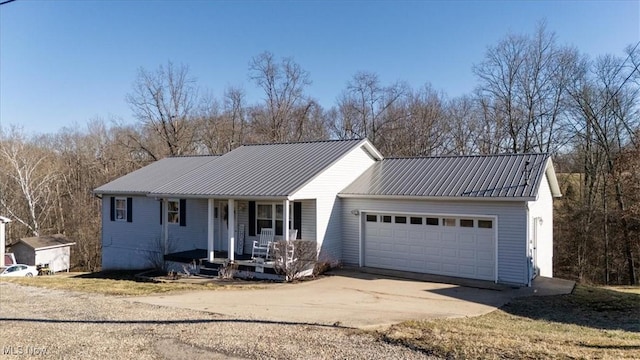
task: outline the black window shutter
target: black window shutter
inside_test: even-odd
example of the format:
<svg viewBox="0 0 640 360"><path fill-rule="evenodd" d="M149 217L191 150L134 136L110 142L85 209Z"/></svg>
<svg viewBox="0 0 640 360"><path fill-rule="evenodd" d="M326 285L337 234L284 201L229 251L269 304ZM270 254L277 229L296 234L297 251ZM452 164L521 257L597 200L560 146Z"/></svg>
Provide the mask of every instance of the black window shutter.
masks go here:
<svg viewBox="0 0 640 360"><path fill-rule="evenodd" d="M186 226L186 199L180 199L179 204L179 218L180 226Z"/></svg>
<svg viewBox="0 0 640 360"><path fill-rule="evenodd" d="M256 234L256 205L255 201L249 201L249 236L255 236Z"/></svg>
<svg viewBox="0 0 640 360"><path fill-rule="evenodd" d="M302 216L301 212L302 208L302 203L300 202L294 202L293 205L293 227L298 230L297 235L297 239L301 239L301 220Z"/></svg>
<svg viewBox="0 0 640 360"><path fill-rule="evenodd" d="M133 198L129 197L127 199L127 222L132 222L132 199Z"/></svg>
<svg viewBox="0 0 640 360"><path fill-rule="evenodd" d="M110 221L115 221L115 197L111 196L113 197L110 197Z"/></svg>
<svg viewBox="0 0 640 360"><path fill-rule="evenodd" d="M163 222L163 201L162 198L159 202L160 216L160 223L162 226Z"/></svg>

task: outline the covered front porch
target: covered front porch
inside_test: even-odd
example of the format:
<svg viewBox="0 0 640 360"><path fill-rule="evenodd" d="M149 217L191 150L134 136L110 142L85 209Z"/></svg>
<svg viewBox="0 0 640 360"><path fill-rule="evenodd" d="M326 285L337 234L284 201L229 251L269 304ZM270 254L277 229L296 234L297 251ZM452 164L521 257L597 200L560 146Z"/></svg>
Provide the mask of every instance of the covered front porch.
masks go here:
<svg viewBox="0 0 640 360"><path fill-rule="evenodd" d="M163 253L165 261L181 264L194 264L202 268L217 267L224 264L233 264L237 267L267 272L274 268L274 262L270 259L264 259L258 262L252 259L253 242L259 240L261 230L267 227L275 230L274 242L291 238L292 234L300 239L316 242L316 228L315 199L292 201L288 199L223 199L211 198L205 199L195 198L181 199L161 198L161 214Z"/></svg>
<svg viewBox="0 0 640 360"><path fill-rule="evenodd" d="M229 256L227 251L214 251L214 260L209 260L209 253L207 249L194 249L192 250L182 251L168 254L163 256L168 268L177 272L183 272L185 268L190 269L194 273L207 276L218 276L221 268L229 264ZM237 276L242 277L263 278L275 280L282 280L283 277L277 274L274 261L257 261L253 259L250 254L236 255L233 263Z"/></svg>

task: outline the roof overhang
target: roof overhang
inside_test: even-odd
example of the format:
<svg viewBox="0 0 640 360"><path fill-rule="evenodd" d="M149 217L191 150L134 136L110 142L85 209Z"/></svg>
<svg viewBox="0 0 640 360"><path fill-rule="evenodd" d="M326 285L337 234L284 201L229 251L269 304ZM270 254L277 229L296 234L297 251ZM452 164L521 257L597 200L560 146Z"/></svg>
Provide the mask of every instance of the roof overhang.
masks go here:
<svg viewBox="0 0 640 360"><path fill-rule="evenodd" d="M383 160L384 158L382 154L373 146L369 140L365 138L362 141L359 145L363 147L372 155L375 160Z"/></svg>
<svg viewBox="0 0 640 360"><path fill-rule="evenodd" d="M478 201L487 202L491 201L496 202L524 202L537 200L533 197L476 197L454 196L429 196L407 195L381 195L359 194L338 194L338 198L348 198L371 199L407 200L437 201Z"/></svg>
<svg viewBox="0 0 640 360"><path fill-rule="evenodd" d="M177 194L155 193L151 193L146 196L159 199L168 198L200 199L205 199L226 200L230 199L239 200L247 200L270 201L278 201L291 200L289 196L285 195L277 195L263 196L251 195L215 194L217 195L209 194Z"/></svg>
<svg viewBox="0 0 640 360"><path fill-rule="evenodd" d="M562 195L553 164L550 156L547 160L545 168L545 174L547 178L552 196L557 198L562 196Z"/></svg>
<svg viewBox="0 0 640 360"><path fill-rule="evenodd" d="M50 246L40 247L34 248L32 247L35 251L52 249L57 248L65 247L75 245L77 244L74 242L70 242L72 243L68 243ZM31 246L27 244L30 248Z"/></svg>
<svg viewBox="0 0 640 360"><path fill-rule="evenodd" d="M97 190L97 189L93 191L93 194L98 195L130 195L141 196L145 196L150 192L146 191L122 191L124 190L115 191Z"/></svg>

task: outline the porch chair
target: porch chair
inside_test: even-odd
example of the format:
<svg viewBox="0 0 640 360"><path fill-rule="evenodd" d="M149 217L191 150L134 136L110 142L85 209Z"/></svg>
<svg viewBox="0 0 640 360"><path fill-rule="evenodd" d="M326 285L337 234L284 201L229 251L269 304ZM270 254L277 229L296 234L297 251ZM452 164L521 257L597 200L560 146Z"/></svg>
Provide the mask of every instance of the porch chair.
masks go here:
<svg viewBox="0 0 640 360"><path fill-rule="evenodd" d="M275 237L275 233L273 228L262 228L261 231L260 236L258 241L253 241L252 254L252 259L255 259L257 257L264 257L265 260L270 258L270 250Z"/></svg>

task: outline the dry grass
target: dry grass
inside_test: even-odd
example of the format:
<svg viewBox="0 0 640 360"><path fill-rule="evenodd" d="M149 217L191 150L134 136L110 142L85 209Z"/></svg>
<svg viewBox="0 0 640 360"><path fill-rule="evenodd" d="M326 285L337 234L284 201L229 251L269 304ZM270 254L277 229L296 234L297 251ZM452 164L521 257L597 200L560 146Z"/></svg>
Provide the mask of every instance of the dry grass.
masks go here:
<svg viewBox="0 0 640 360"><path fill-rule="evenodd" d="M379 334L383 340L404 345L442 358L463 359L491 358L498 359L536 359L545 358L566 359L573 358L640 359L640 295L613 291L601 288L578 286L572 295L524 298L515 300L501 309L480 317L448 320L414 321L398 324Z"/></svg>
<svg viewBox="0 0 640 360"><path fill-rule="evenodd" d="M608 289L622 292L636 294L640 295L640 286L610 286L605 288Z"/></svg>
<svg viewBox="0 0 640 360"><path fill-rule="evenodd" d="M169 283L142 281L136 278L132 272L103 272L74 275L68 275L64 274L52 276L41 276L30 278L18 278L2 277L0 281L10 282L25 285L42 287L46 288L79 291L112 295L137 296L178 291L197 290L218 289L229 288L229 285L214 282L192 283Z"/></svg>

